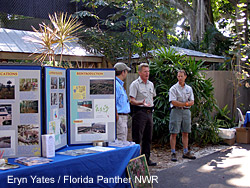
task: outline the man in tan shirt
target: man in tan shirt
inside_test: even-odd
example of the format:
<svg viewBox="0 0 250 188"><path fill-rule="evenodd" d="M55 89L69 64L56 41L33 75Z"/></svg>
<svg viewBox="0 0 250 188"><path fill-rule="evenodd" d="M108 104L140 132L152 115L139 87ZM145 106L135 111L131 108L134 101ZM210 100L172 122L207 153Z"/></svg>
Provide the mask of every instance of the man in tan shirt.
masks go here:
<svg viewBox="0 0 250 188"><path fill-rule="evenodd" d="M132 137L134 142L141 145L141 154L145 154L147 162L149 166L154 166L158 165L150 160L150 149L152 140L153 122L152 114L154 105L153 103L153 99L156 95L153 83L149 79L149 66L146 62L139 65L138 70L139 78L132 82L130 86L130 90L129 94L130 98L130 101L133 106L132 123Z"/></svg>

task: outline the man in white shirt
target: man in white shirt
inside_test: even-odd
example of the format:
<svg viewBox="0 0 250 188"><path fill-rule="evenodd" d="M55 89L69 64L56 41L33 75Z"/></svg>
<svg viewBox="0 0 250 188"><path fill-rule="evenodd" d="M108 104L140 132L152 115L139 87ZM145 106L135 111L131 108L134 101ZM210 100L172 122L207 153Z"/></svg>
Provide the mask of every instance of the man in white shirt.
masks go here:
<svg viewBox="0 0 250 188"><path fill-rule="evenodd" d="M186 72L183 70L179 70L177 76L178 82L170 88L169 93L169 100L171 108L170 118L169 125L169 130L171 134L170 138L171 152L171 160L173 161L177 161L176 154L175 155L176 137L178 133L179 135L180 129L182 132L182 141L184 150L182 158L195 159L197 158L189 152L188 149L188 134L191 133L191 113L190 108L194 103L194 96L193 91L191 87L185 83L187 76Z"/></svg>
<svg viewBox="0 0 250 188"><path fill-rule="evenodd" d="M132 82L130 86L130 90L129 94L130 98L130 101L133 106L132 121L132 137L134 142L141 145L141 154L145 154L147 162L149 166L154 166L158 165L150 160L150 150L152 139L153 125L153 121L152 114L154 105L153 102L153 97L157 96L154 88L154 84L149 80L149 66L146 62L139 65L138 70L139 78Z"/></svg>

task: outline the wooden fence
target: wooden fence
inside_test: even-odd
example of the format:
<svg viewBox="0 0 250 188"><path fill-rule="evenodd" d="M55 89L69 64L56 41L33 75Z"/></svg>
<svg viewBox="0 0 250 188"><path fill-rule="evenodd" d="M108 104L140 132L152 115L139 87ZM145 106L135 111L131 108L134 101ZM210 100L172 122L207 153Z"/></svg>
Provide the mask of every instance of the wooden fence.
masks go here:
<svg viewBox="0 0 250 188"><path fill-rule="evenodd" d="M206 77L207 78L211 78L213 79L214 93L215 98L219 107L222 108L226 105L228 105L228 109L232 112L233 111L232 107L233 101L233 91L232 72L230 71L205 71ZM249 110L250 110L250 89L248 89L243 85L238 89L239 96L237 99L237 106L241 109L243 114L247 113L245 112ZM127 92L127 95L129 92L129 87L132 81L138 78L138 74L136 73L129 73L126 80L125 81L125 88ZM236 121L238 118L236 113L234 116L231 112L230 116L232 117L230 118L235 117Z"/></svg>

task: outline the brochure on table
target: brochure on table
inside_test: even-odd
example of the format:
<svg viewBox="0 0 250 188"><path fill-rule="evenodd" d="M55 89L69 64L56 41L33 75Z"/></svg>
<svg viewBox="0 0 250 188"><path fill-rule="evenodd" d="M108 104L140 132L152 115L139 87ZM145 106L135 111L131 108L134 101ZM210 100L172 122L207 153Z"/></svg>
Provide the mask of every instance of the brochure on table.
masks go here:
<svg viewBox="0 0 250 188"><path fill-rule="evenodd" d="M41 126L42 122L41 97L41 67L19 66L0 66L0 150L4 151L4 157L33 156L41 156Z"/></svg>
<svg viewBox="0 0 250 188"><path fill-rule="evenodd" d="M64 68L50 67L45 67L45 73L44 75L45 85L45 132L48 134L54 134L55 136L55 148L56 150L61 148L67 145L67 140L66 109L66 71Z"/></svg>
<svg viewBox="0 0 250 188"><path fill-rule="evenodd" d="M92 141L102 140L105 141L115 141L115 73L114 69L67 69L67 83L69 83L68 88L67 86L68 108L69 144L75 144L92 143Z"/></svg>

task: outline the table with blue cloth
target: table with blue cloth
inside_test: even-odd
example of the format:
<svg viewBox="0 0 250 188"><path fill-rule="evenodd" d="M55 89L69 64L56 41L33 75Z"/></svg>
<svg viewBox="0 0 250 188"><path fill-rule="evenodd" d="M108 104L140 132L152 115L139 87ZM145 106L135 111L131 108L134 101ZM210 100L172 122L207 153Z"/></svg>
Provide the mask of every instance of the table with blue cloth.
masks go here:
<svg viewBox="0 0 250 188"><path fill-rule="evenodd" d="M244 128L245 126L246 128L247 124L250 124L250 111L247 111L245 116L245 120L243 126Z"/></svg>
<svg viewBox="0 0 250 188"><path fill-rule="evenodd" d="M11 187L26 187L24 188L33 187L41 187L45 188L50 187L75 187L118 187L116 188L125 187L130 187L129 179L126 175L126 167L130 160L140 155L140 146L136 144L136 145L119 148L110 151L94 153L77 156L72 156L56 154L52 162L44 164L32 166L27 166L19 164L20 168L3 171L0 171L0 187L4 188ZM61 150L62 151L92 147L89 145L82 146L70 146ZM16 164L13 159L9 159L9 163Z"/></svg>

